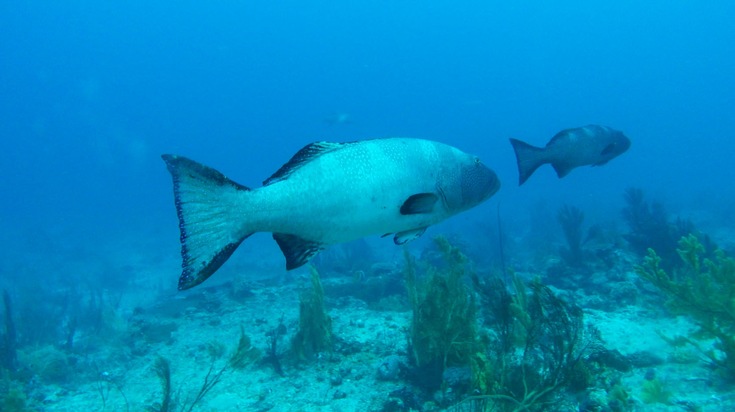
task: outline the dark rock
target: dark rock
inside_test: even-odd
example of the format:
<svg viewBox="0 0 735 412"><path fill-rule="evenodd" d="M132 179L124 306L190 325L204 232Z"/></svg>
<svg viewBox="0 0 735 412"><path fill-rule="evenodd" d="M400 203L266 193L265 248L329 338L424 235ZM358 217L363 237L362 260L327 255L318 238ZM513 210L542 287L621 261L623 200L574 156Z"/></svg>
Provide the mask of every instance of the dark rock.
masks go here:
<svg viewBox="0 0 735 412"><path fill-rule="evenodd" d="M628 358L617 350L604 350L595 352L587 359L592 362L596 362L608 367L615 369L622 372L627 372L631 370L633 365Z"/></svg>
<svg viewBox="0 0 735 412"><path fill-rule="evenodd" d="M424 408L421 407L422 402L421 397L417 394L408 386L405 386L390 393L389 398L384 405L382 409L384 411L420 411Z"/></svg>
<svg viewBox="0 0 735 412"><path fill-rule="evenodd" d="M337 373L331 373L329 379L329 383L330 381L331 386L338 386L342 384L343 382L343 378L341 374Z"/></svg>
<svg viewBox="0 0 735 412"><path fill-rule="evenodd" d="M460 393L465 392L466 389L470 387L471 381L471 369L468 367L447 367L443 373L443 380L446 385L455 391Z"/></svg>
<svg viewBox="0 0 735 412"><path fill-rule="evenodd" d="M648 381L653 381L655 378L656 380L656 373L655 369L651 368L650 368L646 370L644 377L644 379Z"/></svg>
<svg viewBox="0 0 735 412"><path fill-rule="evenodd" d="M628 358L634 368L647 368L657 366L663 364L664 360L658 356L650 352L646 351L642 351L631 354Z"/></svg>
<svg viewBox="0 0 735 412"><path fill-rule="evenodd" d="M401 376L406 367L404 360L399 355L390 355L383 359L378 366L377 373L377 379L385 381L394 381L400 379Z"/></svg>
<svg viewBox="0 0 735 412"><path fill-rule="evenodd" d="M613 283L609 293L610 298L615 307L618 307L626 305L632 305L636 303L640 292L638 288L631 282L616 282L618 283Z"/></svg>

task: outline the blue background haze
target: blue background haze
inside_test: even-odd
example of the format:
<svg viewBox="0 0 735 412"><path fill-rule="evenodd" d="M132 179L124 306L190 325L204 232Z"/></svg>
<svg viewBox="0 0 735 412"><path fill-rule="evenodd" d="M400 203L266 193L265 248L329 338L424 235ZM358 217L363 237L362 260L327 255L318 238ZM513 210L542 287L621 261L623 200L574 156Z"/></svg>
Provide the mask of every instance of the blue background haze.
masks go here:
<svg viewBox="0 0 735 412"><path fill-rule="evenodd" d="M169 258L178 259L178 232L169 174L159 157L163 152L184 155L220 170L238 182L255 188L306 143L319 140L344 141L393 136L417 137L443 141L481 157L502 178L502 190L488 203L447 223L453 227L494 219L498 204L509 231L523 231L531 207L542 204L553 212L564 202L583 208L590 220L619 220L623 191L633 185L709 229L734 230L735 187L732 183L732 159L735 152L735 2L725 1L695 2L649 1L426 1L198 1L79 1L8 1L0 3L0 170L2 259L8 271L24 259L24 251L55 243L87 250L113 244L118 237L141 239L140 247L157 248ZM542 146L559 130L591 123L605 124L625 132L633 141L630 151L601 168L581 168L559 181L548 166L540 168L525 186L518 187L514 155L507 139L513 137ZM353 122L333 125L324 120L336 113L349 113ZM274 243L245 243L244 248L276 248ZM179 267L159 276L174 284Z"/></svg>

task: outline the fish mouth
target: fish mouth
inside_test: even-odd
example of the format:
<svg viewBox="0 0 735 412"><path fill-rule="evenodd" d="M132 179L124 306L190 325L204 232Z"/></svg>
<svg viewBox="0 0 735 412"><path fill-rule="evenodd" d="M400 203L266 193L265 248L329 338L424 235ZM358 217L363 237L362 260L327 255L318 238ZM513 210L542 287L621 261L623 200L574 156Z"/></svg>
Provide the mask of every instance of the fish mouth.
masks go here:
<svg viewBox="0 0 735 412"><path fill-rule="evenodd" d="M486 199L491 197L499 191L501 187L501 181L493 171L493 177L491 185Z"/></svg>

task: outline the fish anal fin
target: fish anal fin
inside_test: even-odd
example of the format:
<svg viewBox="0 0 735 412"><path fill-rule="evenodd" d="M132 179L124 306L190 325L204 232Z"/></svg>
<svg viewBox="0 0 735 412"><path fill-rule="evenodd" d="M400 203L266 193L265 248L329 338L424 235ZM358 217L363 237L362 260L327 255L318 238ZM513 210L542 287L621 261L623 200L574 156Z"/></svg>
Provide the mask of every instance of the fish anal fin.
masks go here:
<svg viewBox="0 0 735 412"><path fill-rule="evenodd" d="M422 214L431 213L439 198L435 193L419 193L410 196L403 204L400 209L401 215Z"/></svg>
<svg viewBox="0 0 735 412"><path fill-rule="evenodd" d="M395 234L394 239L394 243L397 245L402 245L406 243L416 239L423 235L427 228L426 226L421 228L413 229L401 232Z"/></svg>
<svg viewBox="0 0 735 412"><path fill-rule="evenodd" d="M552 163L552 167L553 167L558 177L558 178L562 178L569 174L574 168L575 167L570 167L564 164Z"/></svg>
<svg viewBox="0 0 735 412"><path fill-rule="evenodd" d="M325 247L320 243L307 240L295 235L279 233L274 233L273 238L278 244L286 260L286 269L289 270L295 269L305 264L320 251Z"/></svg>
<svg viewBox="0 0 735 412"><path fill-rule="evenodd" d="M294 154L290 160L282 166L271 176L262 183L266 186L287 178L292 173L300 167L318 157L324 154L338 149L349 143L317 142L306 145L295 154Z"/></svg>

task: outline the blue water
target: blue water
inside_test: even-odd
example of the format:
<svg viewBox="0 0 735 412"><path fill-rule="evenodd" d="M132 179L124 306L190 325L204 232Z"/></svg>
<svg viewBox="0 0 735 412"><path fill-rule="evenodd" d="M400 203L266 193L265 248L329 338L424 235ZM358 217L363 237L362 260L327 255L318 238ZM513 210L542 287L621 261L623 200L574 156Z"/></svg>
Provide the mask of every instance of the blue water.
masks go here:
<svg viewBox="0 0 735 412"><path fill-rule="evenodd" d="M0 132L3 136L2 193L3 231L60 224L104 239L107 229L152 226L176 236L172 213L169 178L158 154L179 153L216 167L243 184L256 186L306 143L318 140L354 140L397 135L441 140L478 155L498 172L505 186L497 197L512 210L535 197L603 205L619 201L621 190L633 184L658 193L674 203L688 203L692 197L713 197L711 207L732 205L733 188L728 173L733 150L735 70L735 6L728 2L558 2L425 2L287 2L70 2L51 3L9 1L0 6L0 96ZM508 136L542 145L558 130L590 123L606 124L623 131L634 141L631 151L603 168L577 171L560 182L549 168L540 170L527 186L516 188L517 175ZM354 120L349 124L331 126L323 119L336 112L349 113Z"/></svg>
<svg viewBox="0 0 735 412"><path fill-rule="evenodd" d="M61 2L7 1L0 3L0 185L0 277L29 265L26 258L45 248L88 251L113 246L119 237L147 239L139 248L154 249L175 263L168 272L155 275L174 288L178 275L178 231L170 176L159 156L164 153L181 154L216 168L238 182L255 188L305 144L318 140L347 141L378 137L401 136L439 140L477 155L496 171L504 185L491 201L430 231L461 230L471 239L478 224L492 226L499 206L509 232L525 233L531 210L542 202L553 213L565 202L583 208L590 221L619 221L624 189L634 186L707 229L732 233L735 228L735 186L732 182L732 161L735 149L735 3L727 1L694 2L650 1L425 1L252 1L110 2L82 0ZM622 130L633 141L629 151L603 167L579 168L561 180L545 165L521 188L509 136L542 146L559 130L594 123ZM325 120L337 113L349 113L350 123L331 124ZM264 242L251 245L277 257L276 243ZM50 274L28 271L24 276L43 278Z"/></svg>

